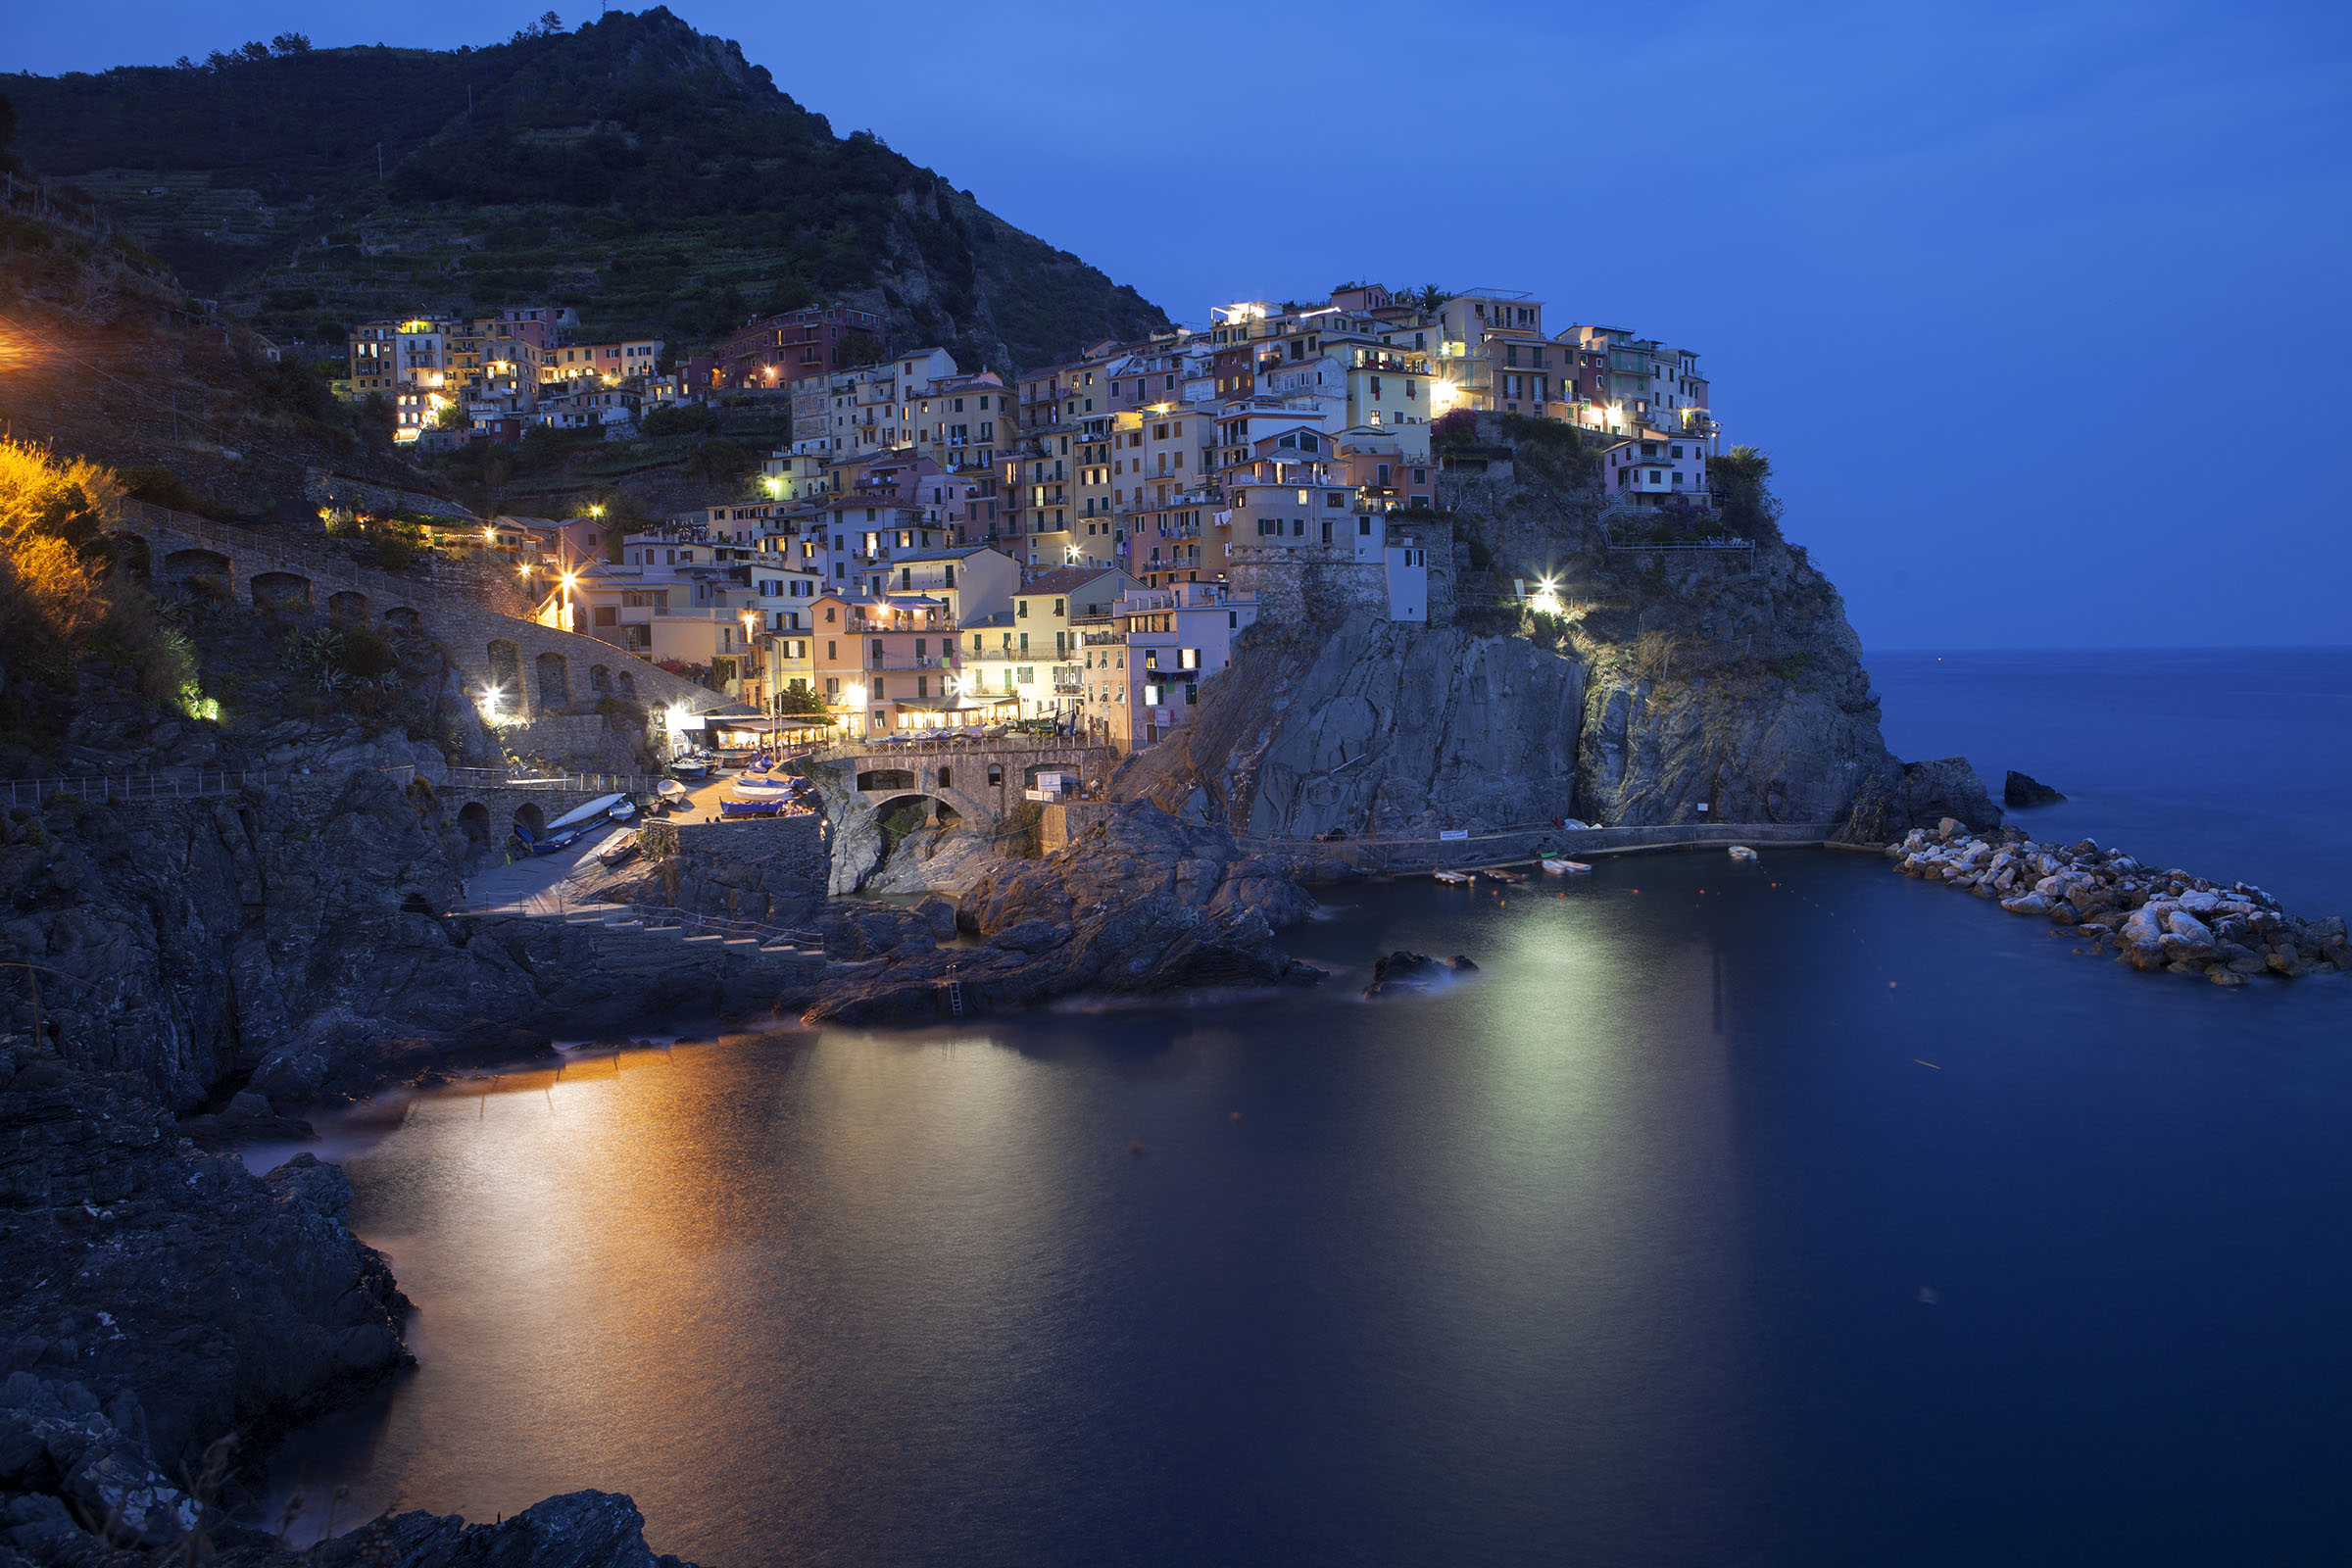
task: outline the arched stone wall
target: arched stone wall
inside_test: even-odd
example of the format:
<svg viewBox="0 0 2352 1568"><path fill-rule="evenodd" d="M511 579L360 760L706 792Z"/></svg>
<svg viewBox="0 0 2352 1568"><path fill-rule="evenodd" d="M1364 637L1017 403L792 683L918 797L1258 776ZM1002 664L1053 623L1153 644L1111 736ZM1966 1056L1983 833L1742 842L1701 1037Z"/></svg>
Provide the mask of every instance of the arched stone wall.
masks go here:
<svg viewBox="0 0 2352 1568"><path fill-rule="evenodd" d="M610 668L602 663L591 665L589 673L590 688L592 692L600 694L609 693L612 688Z"/></svg>
<svg viewBox="0 0 2352 1568"><path fill-rule="evenodd" d="M313 586L310 579L295 573L280 571L264 571L249 579L253 606L260 611L308 611L314 607Z"/></svg>
<svg viewBox="0 0 2352 1568"><path fill-rule="evenodd" d="M172 581L183 581L187 578L201 576L217 581L226 588L234 579L229 559L214 551L190 548L173 551L165 557L165 575Z"/></svg>
<svg viewBox="0 0 2352 1568"><path fill-rule="evenodd" d="M570 702L568 687L568 662L564 656L551 651L539 655L536 661L535 709L539 710L568 707Z"/></svg>
<svg viewBox="0 0 2352 1568"><path fill-rule="evenodd" d="M528 693L524 690L519 649L514 642L505 639L495 639L487 644L486 653L490 685L494 689L500 709L510 712L527 712Z"/></svg>
<svg viewBox="0 0 2352 1568"><path fill-rule="evenodd" d="M364 622L369 620L369 601L365 594L350 589L329 594L327 605L328 613L334 618Z"/></svg>
<svg viewBox="0 0 2352 1568"><path fill-rule="evenodd" d="M423 632L422 618L416 610L407 607L395 607L385 611L383 618L387 628L397 634L406 637L421 636Z"/></svg>

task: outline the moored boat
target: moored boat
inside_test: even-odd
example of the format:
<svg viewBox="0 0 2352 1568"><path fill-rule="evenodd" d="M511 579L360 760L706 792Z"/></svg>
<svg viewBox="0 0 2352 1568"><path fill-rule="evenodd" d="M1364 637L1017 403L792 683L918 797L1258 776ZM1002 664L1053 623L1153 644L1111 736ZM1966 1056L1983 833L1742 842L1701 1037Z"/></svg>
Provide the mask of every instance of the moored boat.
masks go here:
<svg viewBox="0 0 2352 1568"><path fill-rule="evenodd" d="M1527 875L1523 872L1501 867L1490 867L1484 869L1481 874L1492 880L1512 884L1524 882Z"/></svg>
<svg viewBox="0 0 2352 1568"><path fill-rule="evenodd" d="M1440 882L1451 884L1468 884L1476 881L1472 872L1448 869L1441 869L1433 872L1434 878Z"/></svg>
<svg viewBox="0 0 2352 1568"><path fill-rule="evenodd" d="M1546 873L1557 875L1580 874L1591 873L1592 867L1589 863L1563 858L1547 857L1540 862Z"/></svg>
<svg viewBox="0 0 2352 1568"><path fill-rule="evenodd" d="M600 797L583 805L548 823L543 831L543 838L551 838L569 829L584 828L607 817L617 808L629 805L625 794L614 793Z"/></svg>
<svg viewBox="0 0 2352 1568"><path fill-rule="evenodd" d="M1760 858L1753 848L1742 845L1730 846L1729 853L1731 858L1740 861L1756 861Z"/></svg>

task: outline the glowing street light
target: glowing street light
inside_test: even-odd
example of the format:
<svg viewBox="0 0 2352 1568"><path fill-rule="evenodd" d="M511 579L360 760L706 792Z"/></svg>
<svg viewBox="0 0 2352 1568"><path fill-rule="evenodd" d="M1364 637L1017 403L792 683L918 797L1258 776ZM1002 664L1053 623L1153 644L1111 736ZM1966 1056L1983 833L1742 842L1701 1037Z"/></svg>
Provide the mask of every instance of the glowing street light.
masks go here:
<svg viewBox="0 0 2352 1568"><path fill-rule="evenodd" d="M1556 615L1562 613L1564 607L1557 593L1557 579L1552 576L1545 576L1539 579L1537 590L1529 599L1529 608L1541 613Z"/></svg>
<svg viewBox="0 0 2352 1568"><path fill-rule="evenodd" d="M502 686L497 683L489 683L482 688L478 696L478 707L486 722L497 723L501 715Z"/></svg>

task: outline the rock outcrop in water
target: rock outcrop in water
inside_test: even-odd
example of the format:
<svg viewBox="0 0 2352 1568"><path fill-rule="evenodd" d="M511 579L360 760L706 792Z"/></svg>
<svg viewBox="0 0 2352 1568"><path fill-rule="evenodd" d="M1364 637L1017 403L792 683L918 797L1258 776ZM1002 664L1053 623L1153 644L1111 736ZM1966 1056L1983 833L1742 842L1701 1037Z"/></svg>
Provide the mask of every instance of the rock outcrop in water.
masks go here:
<svg viewBox="0 0 2352 1568"><path fill-rule="evenodd" d="M1278 863L1248 858L1223 828L1184 824L1146 803L1122 808L1046 860L1003 862L962 897L957 924L976 944L906 953L830 985L807 1016L812 1021L875 1022L931 1020L972 1010L1013 1007L1082 991L1146 994L1203 987L1313 982L1321 972L1288 958L1273 943L1274 930L1304 918L1311 905Z"/></svg>
<svg viewBox="0 0 2352 1568"><path fill-rule="evenodd" d="M2010 808L2026 808L2062 803L2068 798L2056 789L2019 771L2009 770L2006 774L2003 789L2003 804Z"/></svg>
<svg viewBox="0 0 2352 1568"><path fill-rule="evenodd" d="M1915 829L1886 851L1906 875L1943 883L1997 902L2010 913L2042 917L2074 931L2095 950L2106 945L2136 970L2162 969L2230 987L2262 974L2295 978L2329 970L2352 971L2352 947L2343 916L2306 920L2287 915L2264 891L2239 882L2224 888L2177 869L2157 869L2085 839L2071 846L2036 843L2012 830L1994 841L1969 834L1957 820L1947 819L1932 831Z"/></svg>

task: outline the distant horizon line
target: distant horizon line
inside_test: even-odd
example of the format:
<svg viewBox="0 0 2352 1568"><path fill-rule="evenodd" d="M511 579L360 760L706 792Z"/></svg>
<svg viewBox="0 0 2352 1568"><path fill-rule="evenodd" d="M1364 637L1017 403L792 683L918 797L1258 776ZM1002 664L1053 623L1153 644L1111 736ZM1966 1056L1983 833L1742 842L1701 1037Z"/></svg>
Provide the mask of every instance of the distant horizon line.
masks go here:
<svg viewBox="0 0 2352 1568"><path fill-rule="evenodd" d="M2097 653L2170 654L2278 652L2332 652L2352 654L2352 641L2333 643L2171 644L2016 645L1948 646L1938 647L1864 647L1864 661L1875 655L1894 654L1943 657L1953 655L1993 654L2054 654L2075 655Z"/></svg>

